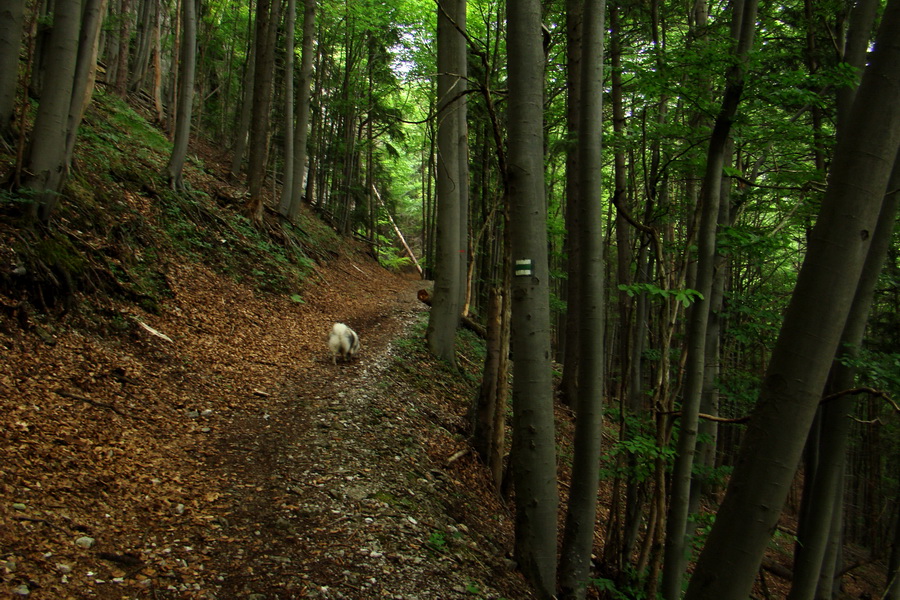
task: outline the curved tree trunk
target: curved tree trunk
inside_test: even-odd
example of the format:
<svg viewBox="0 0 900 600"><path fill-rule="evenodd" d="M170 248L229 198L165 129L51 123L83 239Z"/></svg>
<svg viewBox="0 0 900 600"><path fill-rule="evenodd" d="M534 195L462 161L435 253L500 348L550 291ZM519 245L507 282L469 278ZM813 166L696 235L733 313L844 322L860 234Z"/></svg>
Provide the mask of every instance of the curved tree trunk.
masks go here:
<svg viewBox="0 0 900 600"><path fill-rule="evenodd" d="M792 297L727 492L689 585L686 600L716 599L735 600L748 597L762 557L783 506L853 301L900 143L900 107L895 99L900 83L900 0L890 0L848 122L847 135L841 136L834 154L830 179L817 223L810 236L809 247Z"/></svg>

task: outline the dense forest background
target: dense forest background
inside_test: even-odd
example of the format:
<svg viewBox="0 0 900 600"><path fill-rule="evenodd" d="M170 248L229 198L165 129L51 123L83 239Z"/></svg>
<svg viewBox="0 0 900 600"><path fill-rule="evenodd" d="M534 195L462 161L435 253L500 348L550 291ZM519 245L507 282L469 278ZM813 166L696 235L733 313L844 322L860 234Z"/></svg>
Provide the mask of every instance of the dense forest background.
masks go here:
<svg viewBox="0 0 900 600"><path fill-rule="evenodd" d="M67 213L83 203L116 204L84 187L80 171L141 156L95 156L79 128L91 103L124 97L160 125L172 156L162 172L170 189L147 193L157 201L194 194L181 177L193 138L209 142L232 155L231 176L247 188L234 202L249 226L272 230L295 227L302 202L312 207L339 232L361 238L388 268L415 268L435 282L427 341L434 354L454 363L454 333L462 321L480 329L488 342L481 393L472 410L472 440L500 490L513 483L517 514L516 559L543 597L583 597L590 585L613 598L746 598L772 534L794 542L791 599L840 597L841 579L865 562L885 567L884 598L900 598L900 438L896 398L900 384L900 255L893 230L899 178L895 163L900 135L900 1L828 0L819 2L566 0L545 1L323 0L5 0L0 13L0 120L7 180L0 193L4 216L21 226L16 268L28 273L37 302L52 307L83 285L65 251ZM574 456L556 456L551 422L554 394L579 414ZM614 489L602 540L594 540L598 473ZM574 468L558 530L557 460ZM508 473L505 419L510 391L513 431ZM784 506L800 515L794 528L776 524Z"/></svg>

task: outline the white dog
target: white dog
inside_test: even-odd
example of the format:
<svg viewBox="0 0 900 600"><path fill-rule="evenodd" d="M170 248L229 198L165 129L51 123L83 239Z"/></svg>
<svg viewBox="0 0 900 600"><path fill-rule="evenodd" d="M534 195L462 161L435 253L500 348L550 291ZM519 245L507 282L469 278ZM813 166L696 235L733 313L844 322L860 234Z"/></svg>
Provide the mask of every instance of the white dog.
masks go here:
<svg viewBox="0 0 900 600"><path fill-rule="evenodd" d="M333 364L336 365L339 354L343 360L349 360L359 351L361 347L358 335L346 325L342 323L335 323L328 339L328 344L333 356Z"/></svg>

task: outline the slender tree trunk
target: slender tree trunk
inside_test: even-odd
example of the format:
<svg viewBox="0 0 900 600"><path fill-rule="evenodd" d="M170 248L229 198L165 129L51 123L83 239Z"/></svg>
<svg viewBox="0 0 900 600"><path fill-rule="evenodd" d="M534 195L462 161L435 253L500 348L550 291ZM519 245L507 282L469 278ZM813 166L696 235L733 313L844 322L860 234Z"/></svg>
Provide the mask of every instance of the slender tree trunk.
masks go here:
<svg viewBox="0 0 900 600"><path fill-rule="evenodd" d="M142 89L149 69L154 35L154 31L157 26L159 5L157 0L143 0L140 4L139 16L137 25L136 48L129 87L130 91L136 92Z"/></svg>
<svg viewBox="0 0 900 600"><path fill-rule="evenodd" d="M849 312L869 248L900 141L900 105L895 100L900 81L900 0L890 0L848 121L848 133L839 139L821 212L809 239L809 248L776 345L727 492L688 589L686 600L713 598L724 600L743 599L749 594L767 543L783 506L797 464Z"/></svg>
<svg viewBox="0 0 900 600"><path fill-rule="evenodd" d="M256 56L255 77L253 89L253 103L249 142L249 155L248 178L249 197L245 209L252 222L259 224L262 222L265 197L264 185L268 158L270 112L271 106L274 71L275 42L280 14L281 0L258 0L256 20Z"/></svg>
<svg viewBox="0 0 900 600"><path fill-rule="evenodd" d="M31 207L31 216L46 222L58 203L59 195L68 171L65 153L68 135L69 112L73 95L74 77L82 12L82 0L57 0L54 7L53 22L46 51L46 71L42 79L55 85L44 85L25 164L28 175L23 178L23 187L32 191L34 203Z"/></svg>
<svg viewBox="0 0 900 600"><path fill-rule="evenodd" d="M583 34L581 108L578 131L578 174L581 196L578 231L580 251L579 270L568 277L581 279L581 295L579 302L580 354L576 403L576 422L572 476L562 544L560 568L560 599L585 599L589 580L596 518L603 408L605 308L606 301L603 226L603 208L600 196L602 184L602 109L605 0L585 0L583 16Z"/></svg>
<svg viewBox="0 0 900 600"><path fill-rule="evenodd" d="M238 120L234 143L232 162L230 171L233 178L238 179L241 174L248 141L253 105L253 95L255 76L257 45L255 39L255 33L251 33L250 36L248 57L245 66L243 78L241 107Z"/></svg>
<svg viewBox="0 0 900 600"><path fill-rule="evenodd" d="M566 151L566 201L565 216L567 233L566 238L567 270L570 274L579 272L579 261L580 251L577 219L580 203L580 193L578 173L578 153L576 139L580 108L582 76L580 63L582 59L582 17L584 0L566 0L566 30L567 90L566 121L568 141ZM566 293L567 309L566 313L563 358L564 367L560 385L563 402L571 404L577 397L580 328L577 317L579 310L580 288L581 282L578 277L569 277L566 281Z"/></svg>
<svg viewBox="0 0 900 600"><path fill-rule="evenodd" d="M132 18L131 12L132 8L132 0L122 0L120 13L119 48L117 56L117 64L115 73L114 88L115 92L120 96L124 98L127 93L127 87L129 75L130 41L131 36Z"/></svg>
<svg viewBox="0 0 900 600"><path fill-rule="evenodd" d="M677 600L682 594L682 582L688 556L690 494L705 370L706 341L716 258L716 235L722 186L722 179L731 127L736 115L743 89L747 55L751 49L756 25L757 0L738 0L732 4L732 31L735 41L736 66L730 67L721 107L715 123L709 145L705 175L701 191L701 222L697 233L698 261L695 288L701 295L692 306L689 314L685 389L683 394L677 451L672 480L671 497L667 522L662 591L663 597L669 600Z"/></svg>
<svg viewBox="0 0 900 600"><path fill-rule="evenodd" d="M67 165L71 164L79 127L92 96L94 88L99 48L99 36L101 23L106 10L107 0L84 0L84 5L81 30L73 84L73 95L69 112L65 159Z"/></svg>
<svg viewBox="0 0 900 600"><path fill-rule="evenodd" d="M458 96L455 114L458 121L457 130L459 181L459 237L457 258L459 262L458 304L460 313L468 315L467 293L470 288L468 282L469 264L471 257L469 251L469 174L467 108L467 41L460 36L457 46L456 71L458 78L453 94ZM466 0L456 0L456 26L464 32L466 29Z"/></svg>
<svg viewBox="0 0 900 600"><path fill-rule="evenodd" d="M509 182L510 186L512 253L516 271L512 286L513 422L512 468L516 502L515 533L515 556L525 577L532 582L538 598L549 600L555 593L558 498L556 474L553 401L550 361L549 283L543 165L543 99L544 57L541 41L541 9L539 0L519 0L507 4L509 101Z"/></svg>
<svg viewBox="0 0 900 600"><path fill-rule="evenodd" d="M455 335L460 316L461 282L459 253L464 244L460 238L461 190L460 121L456 113L461 107L458 96L460 89L460 45L465 42L453 23L459 22L457 11L461 4L459 0L441 0L438 5L438 105L437 216L437 244L435 270L434 298L427 331L427 339L430 351L438 357L455 366Z"/></svg>
<svg viewBox="0 0 900 600"><path fill-rule="evenodd" d="M18 85L19 69L19 54L24 28L25 0L6 0L0 8L0 139L13 140L13 125L15 117L15 98Z"/></svg>
<svg viewBox="0 0 900 600"><path fill-rule="evenodd" d="M295 174L294 165L295 140L294 107L294 76L295 32L296 10L296 0L288 0L285 25L284 106L284 159L282 177L282 188L281 197L278 209L280 214L284 216L288 215L294 188L293 179Z"/></svg>
<svg viewBox="0 0 900 600"><path fill-rule="evenodd" d="M314 43L316 28L315 18L316 0L305 0L304 7L303 37L300 72L298 86L296 129L294 135L294 153L292 187L290 205L288 209L288 218L293 221L299 213L306 175L307 144L310 121L310 109L311 83L313 59L315 54Z"/></svg>
<svg viewBox="0 0 900 600"><path fill-rule="evenodd" d="M180 60L181 74L179 83L177 116L172 154L167 169L169 184L174 191L184 191L183 170L189 143L194 90L194 79L196 68L196 53L197 13L195 0L182 0L183 17L182 21L183 31Z"/></svg>

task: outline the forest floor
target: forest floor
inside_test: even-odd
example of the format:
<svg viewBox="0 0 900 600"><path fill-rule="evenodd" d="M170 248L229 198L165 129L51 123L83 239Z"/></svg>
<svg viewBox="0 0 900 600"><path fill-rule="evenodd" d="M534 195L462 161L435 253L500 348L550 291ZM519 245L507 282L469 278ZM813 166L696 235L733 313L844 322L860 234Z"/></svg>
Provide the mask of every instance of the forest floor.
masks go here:
<svg viewBox="0 0 900 600"><path fill-rule="evenodd" d="M401 339L422 319L416 292L423 282L389 273L362 255L346 255L317 268L302 303L256 293L197 264L167 264L164 271L173 296L155 316L122 305L119 329L93 333L80 316L52 326L32 322L28 332L7 320L0 329L0 470L0 575L5 593L33 598L151 598L208 599L371 598L416 599L529 598L531 593L509 559L511 520L471 454L447 465L448 458L464 447L460 435L465 407L456 405L456 393L424 395L416 391L423 367L405 368ZM333 364L325 340L333 321L345 321L359 332L364 348L353 362Z"/></svg>
<svg viewBox="0 0 900 600"><path fill-rule="evenodd" d="M52 600L82 599L287 600L293 598L427 600L525 600L534 597L512 560L513 524L509 504L499 499L482 464L468 450L465 416L478 384L483 351L468 332L460 332L460 371L452 371L429 355L422 342L426 308L415 296L425 282L382 269L361 244L340 239L307 209L299 223L288 225L269 214L262 232L239 215L245 191L231 183L222 151L196 144L186 175L194 192L177 196L164 191L167 141L138 114L108 95L99 95L90 106L80 158L52 229L40 235L11 223L19 202L0 193L0 597ZM753 597L784 598L789 584L790 535L774 542ZM360 334L363 351L351 362L333 364L325 340L333 322L344 321ZM573 420L570 409L556 405L561 498L565 502ZM612 482L602 482L596 548L600 556L613 493ZM845 576L850 598L876 593L875 576ZM0 172L15 160L0 146ZM605 448L615 441L615 425L604 429ZM630 598L616 590L603 597Z"/></svg>

